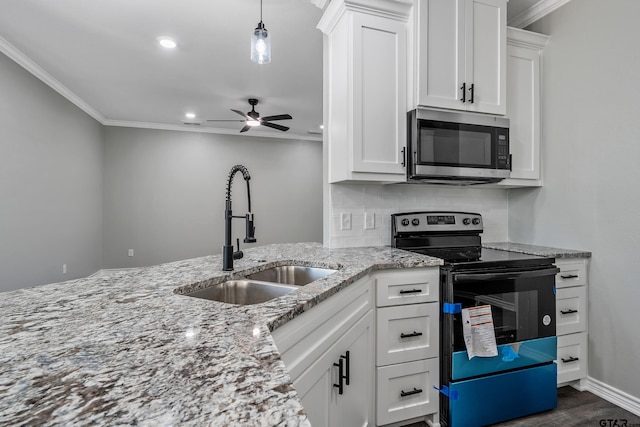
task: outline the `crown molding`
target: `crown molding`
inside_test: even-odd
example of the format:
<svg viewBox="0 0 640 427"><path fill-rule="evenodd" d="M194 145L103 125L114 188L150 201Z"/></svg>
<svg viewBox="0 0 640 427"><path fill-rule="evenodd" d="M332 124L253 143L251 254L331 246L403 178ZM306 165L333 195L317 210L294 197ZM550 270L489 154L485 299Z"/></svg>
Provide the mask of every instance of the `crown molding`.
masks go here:
<svg viewBox="0 0 640 427"><path fill-rule="evenodd" d="M413 6L413 0L331 0L325 10L317 26L323 33L328 34L331 32L340 19L347 11L351 11L393 19L407 22L411 13Z"/></svg>
<svg viewBox="0 0 640 427"><path fill-rule="evenodd" d="M511 27L507 27L507 42L509 45L540 49L544 47L549 40L550 36L525 30Z"/></svg>
<svg viewBox="0 0 640 427"><path fill-rule="evenodd" d="M0 37L0 51L8 57L68 100L90 116L102 124L104 124L105 120L104 116L101 114L73 92L52 76L4 38Z"/></svg>
<svg viewBox="0 0 640 427"><path fill-rule="evenodd" d="M539 2L516 16L508 22L509 27L524 28L559 8L571 0L540 0Z"/></svg>
<svg viewBox="0 0 640 427"><path fill-rule="evenodd" d="M238 136L257 137L280 139L305 140L312 141L323 141L322 135L309 135L290 133L278 132L280 133L264 132L253 130L247 134L239 134L238 130L222 128L193 126L194 125L177 125L147 122L127 121L106 119L102 124L106 126L135 128L187 132L222 134L226 134Z"/></svg>

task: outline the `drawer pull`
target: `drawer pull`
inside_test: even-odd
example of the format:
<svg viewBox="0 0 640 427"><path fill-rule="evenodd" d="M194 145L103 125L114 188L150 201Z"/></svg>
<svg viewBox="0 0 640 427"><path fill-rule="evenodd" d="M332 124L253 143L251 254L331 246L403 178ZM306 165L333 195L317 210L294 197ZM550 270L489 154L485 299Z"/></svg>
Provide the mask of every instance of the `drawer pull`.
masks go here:
<svg viewBox="0 0 640 427"><path fill-rule="evenodd" d="M560 313L564 315L576 313L578 313L578 310L572 309L569 309L565 310L561 310Z"/></svg>
<svg viewBox="0 0 640 427"><path fill-rule="evenodd" d="M338 384L333 383L333 386L338 388L338 392L341 396L343 393L344 386L343 381L344 377L343 372L344 367L342 358L340 358L338 362L339 363L334 363L333 365L338 367L339 372L338 373Z"/></svg>
<svg viewBox="0 0 640 427"><path fill-rule="evenodd" d="M406 392L403 390L402 389L400 394L402 398L403 397L404 397L416 394L422 393L423 391L424 390L420 389L414 387L413 390Z"/></svg>
<svg viewBox="0 0 640 427"><path fill-rule="evenodd" d="M342 396L344 389L344 384L349 385L350 381L350 352L346 351L344 356L340 356L338 363L333 363L334 366L338 367L338 384L333 384L334 387L338 388L338 393Z"/></svg>
<svg viewBox="0 0 640 427"><path fill-rule="evenodd" d="M573 274L569 274L565 275L561 275L560 277L563 279L568 279L577 278L580 276Z"/></svg>
<svg viewBox="0 0 640 427"><path fill-rule="evenodd" d="M562 358L561 359L563 363L568 363L572 362L579 361L579 358L571 356L572 357L566 358L568 359Z"/></svg>
<svg viewBox="0 0 640 427"><path fill-rule="evenodd" d="M409 290L400 290L399 293L402 294L407 294L420 293L423 291L420 289L413 289Z"/></svg>
<svg viewBox="0 0 640 427"><path fill-rule="evenodd" d="M421 336L424 334L422 332L418 332L414 331L413 333L405 334L406 333L401 333L400 338L407 338Z"/></svg>

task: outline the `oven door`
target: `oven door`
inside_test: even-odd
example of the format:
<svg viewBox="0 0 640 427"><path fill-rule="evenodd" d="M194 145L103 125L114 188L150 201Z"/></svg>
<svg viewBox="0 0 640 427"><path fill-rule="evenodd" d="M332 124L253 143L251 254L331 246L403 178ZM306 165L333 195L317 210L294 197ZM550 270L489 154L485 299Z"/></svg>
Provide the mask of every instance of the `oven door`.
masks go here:
<svg viewBox="0 0 640 427"><path fill-rule="evenodd" d="M534 270L467 271L451 274L453 304L461 309L490 304L494 325L494 329L497 345L511 344L539 338L552 337L556 335L555 306L555 275L559 270L555 266ZM461 315L457 313L453 318L453 352L466 350L464 342Z"/></svg>

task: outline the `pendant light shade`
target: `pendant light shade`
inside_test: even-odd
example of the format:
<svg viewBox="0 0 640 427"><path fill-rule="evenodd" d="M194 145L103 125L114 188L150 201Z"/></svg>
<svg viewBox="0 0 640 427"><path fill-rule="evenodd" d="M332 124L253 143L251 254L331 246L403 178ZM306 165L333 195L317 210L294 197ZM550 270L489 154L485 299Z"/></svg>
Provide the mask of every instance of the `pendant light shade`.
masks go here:
<svg viewBox="0 0 640 427"><path fill-rule="evenodd" d="M265 64L271 62L271 40L268 32L262 21L262 0L261 0L260 7L260 22L253 32L251 39L251 60L256 63L261 64Z"/></svg>

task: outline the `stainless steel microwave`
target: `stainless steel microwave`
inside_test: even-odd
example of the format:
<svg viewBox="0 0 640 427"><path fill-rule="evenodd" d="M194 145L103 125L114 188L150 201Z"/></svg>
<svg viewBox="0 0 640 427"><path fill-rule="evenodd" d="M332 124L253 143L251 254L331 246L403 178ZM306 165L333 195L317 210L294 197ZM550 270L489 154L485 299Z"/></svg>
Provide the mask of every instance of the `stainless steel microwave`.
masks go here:
<svg viewBox="0 0 640 427"><path fill-rule="evenodd" d="M511 160L509 145L509 118L490 116L475 113L453 112L424 109L417 109L408 112L407 169L407 181L412 182L420 182L459 185L466 185L498 182L510 176Z"/></svg>

